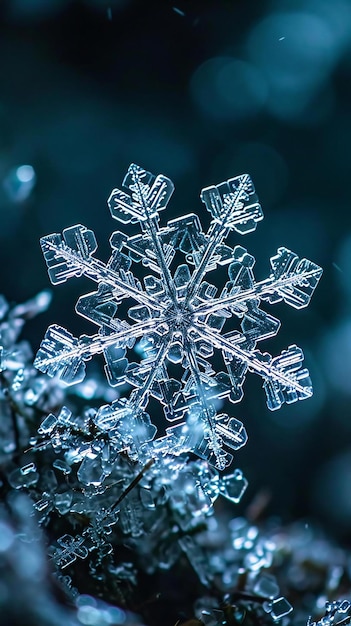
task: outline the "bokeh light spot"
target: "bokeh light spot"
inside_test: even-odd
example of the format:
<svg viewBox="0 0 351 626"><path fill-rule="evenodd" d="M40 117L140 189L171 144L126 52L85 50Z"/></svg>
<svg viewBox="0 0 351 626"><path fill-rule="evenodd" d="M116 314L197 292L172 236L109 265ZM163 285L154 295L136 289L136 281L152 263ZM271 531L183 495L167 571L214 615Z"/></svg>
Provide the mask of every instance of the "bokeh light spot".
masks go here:
<svg viewBox="0 0 351 626"><path fill-rule="evenodd" d="M191 79L190 88L193 99L203 113L213 118L235 121L250 117L260 111L266 101L267 91L266 83L260 71L251 64L231 57L215 57L204 62L195 72Z"/></svg>
<svg viewBox="0 0 351 626"><path fill-rule="evenodd" d="M319 15L301 11L272 14L253 27L247 42L249 58L264 75L269 86L269 95L267 106L270 112L280 117L287 118L299 116L328 78L338 56L338 42L327 20Z"/></svg>

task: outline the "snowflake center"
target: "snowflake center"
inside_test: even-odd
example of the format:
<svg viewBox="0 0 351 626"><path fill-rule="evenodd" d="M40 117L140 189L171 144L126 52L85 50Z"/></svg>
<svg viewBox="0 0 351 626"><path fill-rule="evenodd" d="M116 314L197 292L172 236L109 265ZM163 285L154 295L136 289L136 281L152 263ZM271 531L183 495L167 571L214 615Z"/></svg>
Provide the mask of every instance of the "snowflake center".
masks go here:
<svg viewBox="0 0 351 626"><path fill-rule="evenodd" d="M186 306L183 302L177 302L171 304L168 311L166 316L171 330L186 330L193 322L193 312L189 305Z"/></svg>

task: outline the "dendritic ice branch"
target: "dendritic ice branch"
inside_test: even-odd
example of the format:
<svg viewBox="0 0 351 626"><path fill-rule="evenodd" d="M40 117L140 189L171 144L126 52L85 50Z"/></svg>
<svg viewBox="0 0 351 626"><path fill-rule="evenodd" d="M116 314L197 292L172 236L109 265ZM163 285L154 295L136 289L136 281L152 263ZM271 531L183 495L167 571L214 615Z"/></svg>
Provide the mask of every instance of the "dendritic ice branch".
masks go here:
<svg viewBox="0 0 351 626"><path fill-rule="evenodd" d="M139 460L171 453L177 455L190 451L223 470L233 458L227 449L236 450L247 442L245 427L237 418L215 411L219 401L239 402L243 394L242 388L248 370L262 377L268 406L272 411L284 404L311 397L312 389L308 371L302 367L302 350L293 344L276 357L258 349L258 342L277 334L281 322L261 308L261 304L273 304L282 300L297 310L307 306L322 272L320 267L283 247L271 258L271 273L267 279L256 282L253 274L254 258L240 245L231 247L225 241L234 232L241 236L253 231L263 216L251 178L245 174L202 190L200 197L211 217L210 227L205 233L196 214L188 214L160 225L160 212L166 208L174 188L170 179L162 175L155 176L132 163L123 182L124 190L114 189L108 200L111 216L122 224L139 224L140 232L131 236L119 231L113 233L110 240L112 255L106 264L94 257L97 245L94 233L81 224L42 238L41 244L53 285L84 275L97 284L97 290L79 298L76 311L99 327L97 334L76 338L60 326L50 325L36 357L35 364L39 370L52 376L58 375L68 385L84 380L86 361L99 352L104 355L106 376L112 386L127 383L133 387L129 396L99 410L95 419L97 429L120 439L120 448L131 452ZM166 435L155 440L156 430L145 410L151 396L163 405L165 417L174 424L166 429ZM226 267L229 273L220 288L210 281L216 269ZM137 263L141 263L140 280L131 268ZM134 362L136 341L142 354L138 362ZM221 359L224 370L216 373L217 354Z"/></svg>

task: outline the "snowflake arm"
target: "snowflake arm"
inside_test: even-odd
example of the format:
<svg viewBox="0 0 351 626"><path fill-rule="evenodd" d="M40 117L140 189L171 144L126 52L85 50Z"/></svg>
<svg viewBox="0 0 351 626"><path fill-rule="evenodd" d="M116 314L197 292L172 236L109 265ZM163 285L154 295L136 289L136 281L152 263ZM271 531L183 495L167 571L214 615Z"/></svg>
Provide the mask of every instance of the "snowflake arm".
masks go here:
<svg viewBox="0 0 351 626"><path fill-rule="evenodd" d="M170 333L162 337L154 358L146 359L143 361L139 369L146 371L146 377L142 385L134 390L130 396L130 400L137 411L139 407L143 407L147 402L148 396L152 390L152 385L155 379L163 369L164 363L170 348Z"/></svg>
<svg viewBox="0 0 351 626"><path fill-rule="evenodd" d="M187 302L189 301L201 283L209 267L213 263L216 250L227 236L229 231L234 229L242 233L255 230L257 221L264 218L251 180L248 175L242 175L219 185L206 188L202 190L200 197L213 217L207 237L207 245L203 252L202 257L192 276L188 286Z"/></svg>
<svg viewBox="0 0 351 626"><path fill-rule="evenodd" d="M280 408L284 401L293 402L298 399L309 398L312 394L312 386L307 369L299 369L303 360L303 352L295 345L290 346L274 359L267 353L263 353L258 350L252 352L241 348L239 344L242 337L238 334L238 343L231 341L224 336L210 330L207 325L203 328L197 325L198 334L204 339L210 339L213 345L224 353L242 362L245 366L242 378L248 369L260 375L264 381L264 387L266 391L268 408L272 410Z"/></svg>
<svg viewBox="0 0 351 626"><path fill-rule="evenodd" d="M225 453L222 447L222 441L216 427L215 418L215 414L213 411L213 407L209 404L205 394L195 350L194 349L190 340L185 338L184 345L184 349L188 358L189 367L200 403L201 409L199 417L203 423L205 439L207 440L211 450L216 459L216 466L223 470L226 466L225 457Z"/></svg>
<svg viewBox="0 0 351 626"><path fill-rule="evenodd" d="M98 334L92 336L82 335L79 339L75 337L65 329L57 325L53 325L49 327L38 351L34 364L43 372L53 376L57 374L67 384L74 384L84 379L85 375L85 361L89 360L93 355L106 352L110 347L117 348L133 347L136 340L154 329L154 322L146 320L129 326L127 322L120 322L121 330L104 335Z"/></svg>
<svg viewBox="0 0 351 626"><path fill-rule="evenodd" d="M116 299L129 297L144 305L152 308L156 306L160 309L164 308L161 303L157 303L142 289L139 281L135 279L133 275L122 267L117 271L91 256L97 248L94 232L81 225L77 225L64 230L62 238L58 233L41 238L41 245L48 268L51 281L54 285L64 282L70 278L84 275L99 284L108 285L113 289Z"/></svg>
<svg viewBox="0 0 351 626"><path fill-rule="evenodd" d="M234 312L237 307L253 300L264 300L272 304L282 300L297 309L307 307L311 299L314 290L322 274L321 268L307 259L300 260L297 255L286 248L280 247L276 256L272 257L271 262L273 271L269 278L256 283L246 290L237 285L229 285L225 287L220 298L208 301L198 306L195 314L196 318L229 309Z"/></svg>
<svg viewBox="0 0 351 626"><path fill-rule="evenodd" d="M150 175L137 165L132 164L129 169L128 173L122 184L132 191L132 197L116 189L110 198L109 204L112 215L120 219L122 214L128 217L137 219L148 227L149 238L151 241L157 263L164 287L169 297L176 298L175 288L164 253L164 251L159 239L158 216L158 211L165 208L173 192L174 188L172 181L164 176L160 175L155 178L154 182L150 185ZM110 205L113 198L115 201L114 206Z"/></svg>

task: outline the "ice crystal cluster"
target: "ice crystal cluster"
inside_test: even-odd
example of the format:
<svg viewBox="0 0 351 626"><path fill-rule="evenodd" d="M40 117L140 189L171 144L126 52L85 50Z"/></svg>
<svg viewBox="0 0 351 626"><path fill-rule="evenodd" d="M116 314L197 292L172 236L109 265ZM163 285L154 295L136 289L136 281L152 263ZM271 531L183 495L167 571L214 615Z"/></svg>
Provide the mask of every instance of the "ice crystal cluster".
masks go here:
<svg viewBox="0 0 351 626"><path fill-rule="evenodd" d="M36 426L37 412L42 416L48 412L57 409L63 401L64 396L60 386L41 374L33 367L32 358L32 351L28 342L19 338L26 320L47 309L52 297L48 291L43 291L27 302L19 305L11 306L4 296L0 296L0 412L1 416L0 425L0 461L4 461L19 448L26 445L31 431L30 426Z"/></svg>
<svg viewBox="0 0 351 626"><path fill-rule="evenodd" d="M350 615L351 605L350 601L345 599L340 601L327 602L325 608L325 615L320 619L316 621L312 621L311 617L308 619L307 626L329 626L341 624L349 624L351 619Z"/></svg>

